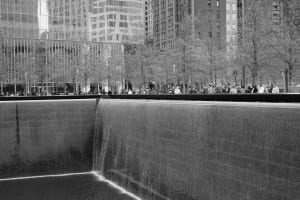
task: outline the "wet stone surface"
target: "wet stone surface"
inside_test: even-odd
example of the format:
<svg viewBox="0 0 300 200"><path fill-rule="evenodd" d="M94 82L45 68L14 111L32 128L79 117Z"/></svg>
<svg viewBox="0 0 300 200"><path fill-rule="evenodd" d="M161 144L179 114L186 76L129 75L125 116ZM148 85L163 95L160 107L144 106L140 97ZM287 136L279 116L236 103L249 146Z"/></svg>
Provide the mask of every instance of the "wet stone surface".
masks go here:
<svg viewBox="0 0 300 200"><path fill-rule="evenodd" d="M32 179L17 180L7 181L0 181L0 199L3 200L132 200L133 198L121 193L104 182L99 181L94 175L88 175L80 175L61 177L52 177Z"/></svg>

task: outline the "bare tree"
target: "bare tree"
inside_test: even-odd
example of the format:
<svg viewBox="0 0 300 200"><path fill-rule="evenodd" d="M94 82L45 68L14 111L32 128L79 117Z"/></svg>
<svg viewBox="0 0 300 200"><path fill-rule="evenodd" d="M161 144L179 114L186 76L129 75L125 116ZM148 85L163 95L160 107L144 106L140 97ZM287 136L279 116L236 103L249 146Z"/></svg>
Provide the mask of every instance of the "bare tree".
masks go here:
<svg viewBox="0 0 300 200"><path fill-rule="evenodd" d="M142 88L146 88L148 83L151 79L152 74L153 70L151 73L151 67L154 62L154 58L155 54L154 53L153 48L145 45L125 45L125 76L127 80L128 81L135 82L138 86L139 84Z"/></svg>
<svg viewBox="0 0 300 200"><path fill-rule="evenodd" d="M273 44L272 48L273 58L273 62L280 66L277 70L284 71L287 73L288 80L286 82L286 91L288 91L290 86L292 85L293 75L295 68L300 62L299 58L300 54L300 39L299 28L297 22L298 15L297 10L299 7L299 2L292 0L282 1L282 6L284 11L284 15L279 30L273 32L273 36L272 40Z"/></svg>
<svg viewBox="0 0 300 200"><path fill-rule="evenodd" d="M7 76L8 71L7 70L4 60L5 52L4 42L4 38L1 29L0 32L0 95L4 94L3 93L3 84Z"/></svg>
<svg viewBox="0 0 300 200"><path fill-rule="evenodd" d="M41 40L36 42L35 51L35 74L37 78L38 82L40 82L42 85L45 81L47 76L46 61L46 51L47 51L45 42Z"/></svg>
<svg viewBox="0 0 300 200"><path fill-rule="evenodd" d="M246 66L248 66L251 72L252 84L256 83L259 73L263 66L267 64L267 60L269 59L268 50L270 46L270 38L272 31L271 26L268 22L267 24L265 19L267 18L266 13L264 13L262 6L262 0L249 0L245 6L244 27L245 28L242 30L243 38L242 46L241 44L239 51L239 57L242 63Z"/></svg>
<svg viewBox="0 0 300 200"><path fill-rule="evenodd" d="M194 66L190 63L189 63L194 47L194 23L193 18L189 14L185 13L181 22L178 23L178 25L176 41L175 47L173 51L171 51L171 54L178 66L176 69L178 73L179 77L178 77L183 83L183 93L187 93L187 86L190 82L191 72L192 72L191 67Z"/></svg>

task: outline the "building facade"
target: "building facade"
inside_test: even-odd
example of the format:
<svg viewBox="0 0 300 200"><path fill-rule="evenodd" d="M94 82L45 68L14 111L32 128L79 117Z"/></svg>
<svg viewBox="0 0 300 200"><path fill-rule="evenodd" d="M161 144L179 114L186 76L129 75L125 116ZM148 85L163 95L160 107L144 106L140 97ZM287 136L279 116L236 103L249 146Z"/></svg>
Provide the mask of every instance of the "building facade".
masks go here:
<svg viewBox="0 0 300 200"><path fill-rule="evenodd" d="M40 39L41 37L49 39L60 40L88 40L88 19L89 14L88 11L89 5L87 0L66 0L68 1L54 0L50 1L46 0L1 0L0 8L1 10L0 27L4 36L10 37L21 38Z"/></svg>
<svg viewBox="0 0 300 200"><path fill-rule="evenodd" d="M170 48L174 46L179 24L183 22L184 16L188 14L195 23L196 19L198 21L194 24L194 28L193 32L203 39L212 39L217 41L219 48L224 48L226 39L226 2L218 0L153 0L153 28L154 43L156 47L160 49Z"/></svg>
<svg viewBox="0 0 300 200"><path fill-rule="evenodd" d="M6 91L15 93L22 91L23 93L36 92L57 92L58 85L64 85L62 90L66 90L67 86L72 88L78 92L79 84L82 92L88 92L90 82L102 82L107 80L109 76L104 74L111 73L112 68L121 70L122 66L122 49L121 40L116 43L100 43L99 40L95 41L92 37L92 11L95 9L99 10L103 9L108 10L116 7L96 7L92 0L0 0L0 94L4 92L3 86L12 87ZM120 8L123 13L127 13L127 18L113 10L115 16L131 19L143 31L140 33L134 29L127 30L128 36L132 40L125 40L129 42L133 40L138 41L143 39L143 35L144 27L142 23L143 17L136 19L137 8L129 9L127 5L142 7L143 4L136 5L131 0L129 4L122 5L127 9ZM113 71L119 75L109 75L121 80L121 73ZM114 3L123 4L124 1L110 1ZM111 14L105 14L104 17L111 17ZM128 14L129 11L136 14ZM124 29L117 29L121 31Z"/></svg>
<svg viewBox="0 0 300 200"><path fill-rule="evenodd" d="M153 5L153 1L151 0L145 0L145 38L152 38L153 34L153 11L152 9Z"/></svg>
<svg viewBox="0 0 300 200"><path fill-rule="evenodd" d="M0 5L0 27L3 37L14 37L21 38L19 37L32 38L39 38L39 23L40 17L38 12L40 7L41 3L35 0L14 1L8 0L1 0Z"/></svg>
<svg viewBox="0 0 300 200"><path fill-rule="evenodd" d="M85 0L63 0L65 1L57 0L50 0L52 1L43 0L46 1L42 15L45 19L44 21L48 23L48 38L56 40L67 40L88 41L89 39L89 2ZM43 16L47 13L48 17Z"/></svg>
<svg viewBox="0 0 300 200"><path fill-rule="evenodd" d="M238 9L237 0L227 0L226 3L226 39L227 57L230 58L234 57L235 56L237 52L238 38Z"/></svg>
<svg viewBox="0 0 300 200"><path fill-rule="evenodd" d="M161 0L163 1L156 0L152 0L153 20L153 32L154 46L158 49L170 48L174 45L175 33L176 29L175 28L175 0Z"/></svg>
<svg viewBox="0 0 300 200"><path fill-rule="evenodd" d="M90 8L91 8L90 17L90 29L91 35L90 37L92 41L99 42L105 41L105 42L128 43L144 43L144 37L144 0L122 0L124 1L116 0L92 0Z"/></svg>

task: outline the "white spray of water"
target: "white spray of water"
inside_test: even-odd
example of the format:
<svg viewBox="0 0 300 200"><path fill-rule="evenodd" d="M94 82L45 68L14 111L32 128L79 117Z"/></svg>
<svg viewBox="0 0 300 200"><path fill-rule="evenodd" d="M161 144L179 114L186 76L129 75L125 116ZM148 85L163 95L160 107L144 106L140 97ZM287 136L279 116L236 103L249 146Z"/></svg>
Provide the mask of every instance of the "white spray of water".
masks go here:
<svg viewBox="0 0 300 200"><path fill-rule="evenodd" d="M96 176L99 181L107 183L107 184L116 189L122 194L124 194L131 197L136 200L143 200L132 193L129 192L123 188L116 184L111 181L108 180L103 177L102 175L95 171L92 171L92 173Z"/></svg>

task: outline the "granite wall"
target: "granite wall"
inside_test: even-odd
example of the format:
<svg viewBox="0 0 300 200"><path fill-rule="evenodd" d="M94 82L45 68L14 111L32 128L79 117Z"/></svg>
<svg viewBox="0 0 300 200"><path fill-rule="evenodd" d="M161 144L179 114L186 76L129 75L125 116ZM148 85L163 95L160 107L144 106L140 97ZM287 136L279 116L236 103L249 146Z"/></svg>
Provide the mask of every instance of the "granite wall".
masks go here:
<svg viewBox="0 0 300 200"><path fill-rule="evenodd" d="M133 100L101 100L97 109L96 124L94 170L117 182L132 191L147 199L200 200L295 200L300 198L300 104L294 104L198 102L178 101Z"/></svg>
<svg viewBox="0 0 300 200"><path fill-rule="evenodd" d="M91 100L58 100L26 101L14 101L0 102L0 178L54 174L90 171L92 166L93 138L94 124L96 104L96 99Z"/></svg>

